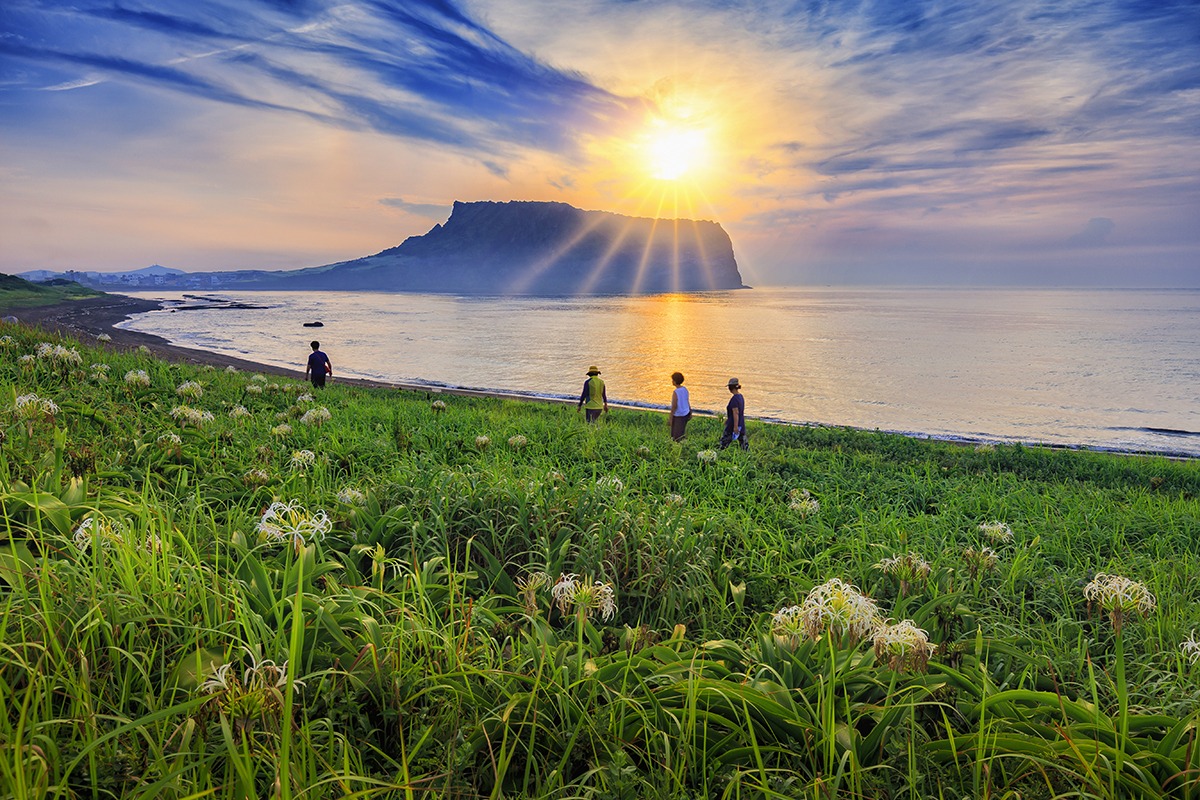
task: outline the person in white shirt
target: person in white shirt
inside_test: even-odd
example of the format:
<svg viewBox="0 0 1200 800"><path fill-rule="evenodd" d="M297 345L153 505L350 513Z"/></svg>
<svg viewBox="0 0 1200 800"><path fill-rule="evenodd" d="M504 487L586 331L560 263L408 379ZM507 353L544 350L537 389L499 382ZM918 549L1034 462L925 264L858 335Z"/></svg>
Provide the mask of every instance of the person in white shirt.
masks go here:
<svg viewBox="0 0 1200 800"><path fill-rule="evenodd" d="M683 386L684 380L683 374L679 372L674 372L671 377L674 387L670 407L670 419L671 436L674 441L680 441L685 437L686 427L692 415L688 390Z"/></svg>

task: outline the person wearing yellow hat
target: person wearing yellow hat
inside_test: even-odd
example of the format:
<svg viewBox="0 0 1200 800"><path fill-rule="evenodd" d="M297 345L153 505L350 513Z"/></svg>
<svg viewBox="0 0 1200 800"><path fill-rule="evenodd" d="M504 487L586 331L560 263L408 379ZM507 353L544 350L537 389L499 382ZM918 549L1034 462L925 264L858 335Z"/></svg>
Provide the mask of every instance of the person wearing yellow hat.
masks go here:
<svg viewBox="0 0 1200 800"><path fill-rule="evenodd" d="M585 413L585 418L588 423L593 423L598 420L602 412L608 412L608 407L605 383L599 376L601 374L599 368L593 365L589 367L587 373L588 377L584 384L577 408L582 408Z"/></svg>

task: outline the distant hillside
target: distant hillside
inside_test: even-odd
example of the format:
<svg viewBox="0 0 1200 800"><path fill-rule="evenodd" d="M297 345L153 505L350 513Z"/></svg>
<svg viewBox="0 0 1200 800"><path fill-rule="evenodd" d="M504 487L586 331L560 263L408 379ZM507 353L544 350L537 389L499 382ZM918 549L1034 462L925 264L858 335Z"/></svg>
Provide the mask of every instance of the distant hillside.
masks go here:
<svg viewBox="0 0 1200 800"><path fill-rule="evenodd" d="M580 210L562 202L484 202L455 202L448 222L374 255L319 267L282 271L184 272L157 266L121 273L70 272L58 273L37 272L38 277L62 276L90 286L119 291L123 288L299 290L363 290L495 294L563 295L688 292L744 288L729 236L717 222L629 217L606 212Z"/></svg>
<svg viewBox="0 0 1200 800"><path fill-rule="evenodd" d="M584 211L563 203L514 201L510 202L455 202L449 220L421 236L410 237L400 245L370 256L264 280L275 288L353 289L498 294L619 294L703 291L744 288L729 237L719 224L709 221L638 218L597 211Z"/></svg>
<svg viewBox="0 0 1200 800"><path fill-rule="evenodd" d="M59 278L52 279L44 283L34 283L15 276L0 273L0 308L5 310L55 304L64 301L98 296L104 293L82 286L75 282Z"/></svg>

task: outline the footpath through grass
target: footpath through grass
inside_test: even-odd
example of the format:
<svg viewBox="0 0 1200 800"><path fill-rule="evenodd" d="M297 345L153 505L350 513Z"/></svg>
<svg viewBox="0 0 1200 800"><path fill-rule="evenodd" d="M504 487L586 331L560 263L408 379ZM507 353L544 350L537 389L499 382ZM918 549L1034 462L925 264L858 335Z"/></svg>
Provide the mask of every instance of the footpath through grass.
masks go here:
<svg viewBox="0 0 1200 800"><path fill-rule="evenodd" d="M713 451L720 420L696 418L682 447L670 441L661 415L622 410L587 428L572 408L332 385L324 391L242 372L195 369L0 324L0 796L171 798L497 797L554 798L1200 797L1200 603L1200 463L1015 447L966 447L839 429L751 425L752 451Z"/></svg>

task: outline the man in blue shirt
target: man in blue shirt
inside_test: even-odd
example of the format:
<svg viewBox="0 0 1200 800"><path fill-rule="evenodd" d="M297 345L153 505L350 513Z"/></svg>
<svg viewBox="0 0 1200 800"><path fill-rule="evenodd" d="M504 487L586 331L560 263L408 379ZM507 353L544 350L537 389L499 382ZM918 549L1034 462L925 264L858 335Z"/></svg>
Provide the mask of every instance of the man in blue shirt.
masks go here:
<svg viewBox="0 0 1200 800"><path fill-rule="evenodd" d="M737 378L730 378L727 385L732 395L726 407L726 418L724 432L719 443L720 449L724 449L734 442L738 442L742 450L748 450L748 441L746 429L744 398L740 392L741 386Z"/></svg>
<svg viewBox="0 0 1200 800"><path fill-rule="evenodd" d="M327 355L320 350L320 342L315 340L310 343L313 352L309 355L305 373L306 379L310 379L315 388L324 388L327 375L332 376L331 363Z"/></svg>

